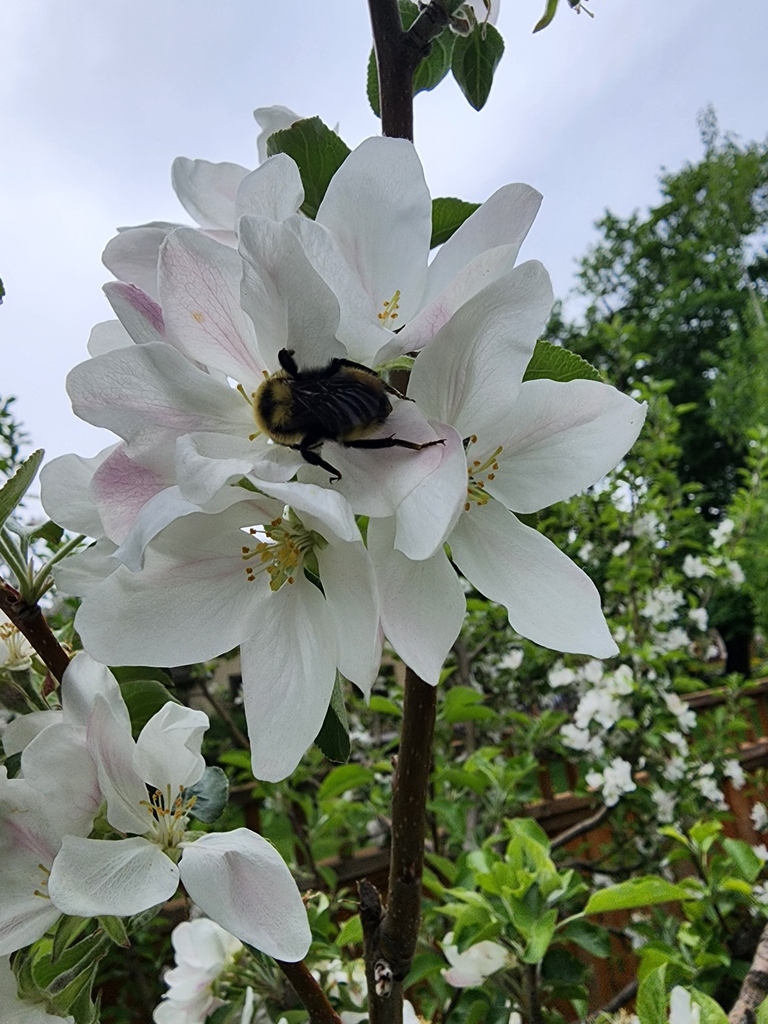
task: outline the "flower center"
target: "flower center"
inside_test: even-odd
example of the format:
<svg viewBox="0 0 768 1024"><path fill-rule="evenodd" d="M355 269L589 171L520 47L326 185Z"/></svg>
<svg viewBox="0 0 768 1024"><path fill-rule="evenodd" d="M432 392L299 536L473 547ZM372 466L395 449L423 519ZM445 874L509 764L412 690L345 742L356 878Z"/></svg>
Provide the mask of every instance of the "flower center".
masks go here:
<svg viewBox="0 0 768 1024"><path fill-rule="evenodd" d="M497 459L504 447L500 445L485 461L477 459L469 460L469 449L471 445L477 443L477 435L471 435L465 443L468 456L468 477L467 500L464 506L464 511L469 511L472 504L484 505L490 500L490 496L485 489L487 481L492 481L499 468Z"/></svg>
<svg viewBox="0 0 768 1024"><path fill-rule="evenodd" d="M29 667L34 649L11 621L0 621L0 667L10 671L22 670Z"/></svg>
<svg viewBox="0 0 768 1024"><path fill-rule="evenodd" d="M272 591L278 591L285 583L293 584L298 572L302 571L305 562L312 554L319 541L318 536L305 528L291 508L286 515L259 529L251 528L248 532L253 537L263 534L265 539L256 541L252 546L244 545L241 549L243 561L257 563L246 565L245 572L249 582L254 582L261 573L266 572L269 577L269 586Z"/></svg>
<svg viewBox="0 0 768 1024"><path fill-rule="evenodd" d="M377 315L383 326L388 327L392 321L398 318L399 303L401 292L398 288L389 300L382 303L383 309Z"/></svg>
<svg viewBox="0 0 768 1024"><path fill-rule="evenodd" d="M176 847L184 839L188 816L196 800L195 796L185 799L184 787L180 786L178 794L173 798L170 785L163 791L155 789L148 800L140 802L151 818L151 839L167 851Z"/></svg>

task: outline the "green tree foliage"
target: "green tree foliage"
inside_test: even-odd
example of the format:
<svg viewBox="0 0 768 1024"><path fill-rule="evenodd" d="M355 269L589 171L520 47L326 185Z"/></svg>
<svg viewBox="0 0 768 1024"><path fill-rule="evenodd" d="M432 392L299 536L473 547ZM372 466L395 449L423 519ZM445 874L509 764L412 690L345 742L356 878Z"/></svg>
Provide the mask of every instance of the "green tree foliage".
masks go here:
<svg viewBox="0 0 768 1024"><path fill-rule="evenodd" d="M12 475L19 461L20 448L28 438L14 417L12 406L15 398L4 399L0 396L0 476L8 476Z"/></svg>
<svg viewBox="0 0 768 1024"><path fill-rule="evenodd" d="M768 331L766 324L768 277L765 231L768 220L768 142L743 144L719 131L711 109L701 117L704 158L660 179L662 200L646 214L635 212L625 220L609 212L597 223L602 238L581 261L579 291L589 300L580 322L552 321L552 334L599 367L609 381L624 389L641 380L673 381L668 397L675 406L692 405L682 420L679 439L682 450L681 479L703 482L713 514L724 508L734 491L747 451L747 431L768 421Z"/></svg>

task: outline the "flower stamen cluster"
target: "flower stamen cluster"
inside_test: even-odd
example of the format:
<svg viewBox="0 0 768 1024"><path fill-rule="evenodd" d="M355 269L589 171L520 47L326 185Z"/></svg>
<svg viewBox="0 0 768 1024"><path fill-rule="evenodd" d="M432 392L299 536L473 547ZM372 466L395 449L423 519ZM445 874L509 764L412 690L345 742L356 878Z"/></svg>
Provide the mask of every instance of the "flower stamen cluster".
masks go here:
<svg viewBox="0 0 768 1024"><path fill-rule="evenodd" d="M389 321L397 319L399 315L399 300L401 296L401 292L398 288L394 293L391 299L382 303L383 310L377 314L379 320L382 322L382 326L387 326Z"/></svg>
<svg viewBox="0 0 768 1024"><path fill-rule="evenodd" d="M250 565L245 566L246 576L249 582L254 582L260 572L266 571L270 578L269 588L276 593L285 583L293 584L297 574L318 543L319 537L314 533L306 529L299 519L289 510L288 518L277 518L262 529L267 539L258 541L252 548L244 544L241 549L243 560L258 559L260 564L255 567ZM250 528L248 532L253 536L259 535L255 528Z"/></svg>
<svg viewBox="0 0 768 1024"><path fill-rule="evenodd" d="M465 511L469 511L471 504L485 505L490 500L490 496L485 489L486 480L492 481L499 468L498 458L504 447L500 445L495 450L485 461L477 459L468 464L468 475L469 481L467 491L468 499L464 506ZM468 441L468 446L477 442L477 435L472 435ZM483 475L485 479L479 479Z"/></svg>
<svg viewBox="0 0 768 1024"><path fill-rule="evenodd" d="M155 788L148 801L140 801L140 805L148 811L152 820L151 831L153 838L166 852L175 848L185 839L186 827L189 815L196 801L196 796L184 799L184 786L179 786L179 791L175 798L172 798L170 783L164 792Z"/></svg>

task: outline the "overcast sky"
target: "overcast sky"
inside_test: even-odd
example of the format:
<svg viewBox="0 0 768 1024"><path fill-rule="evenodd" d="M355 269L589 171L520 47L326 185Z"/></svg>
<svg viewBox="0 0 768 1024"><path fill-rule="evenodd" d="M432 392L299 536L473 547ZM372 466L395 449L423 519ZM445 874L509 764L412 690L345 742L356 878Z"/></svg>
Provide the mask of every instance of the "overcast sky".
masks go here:
<svg viewBox="0 0 768 1024"><path fill-rule="evenodd" d="M52 457L71 450L91 456L113 438L75 419L63 385L67 370L85 358L90 325L112 315L100 288L108 277L99 254L117 226L157 219L186 220L169 184L170 163L177 154L256 166L254 107L280 103L308 116L318 114L352 145L379 130L363 89L370 40L366 0L4 0L0 41L0 273L8 293L0 312L0 396L17 395L17 411L32 437ZM570 11L564 1L553 25L535 37L531 33L545 0L503 0L498 25L507 46L489 101L482 113L472 111L451 79L416 100L416 141L433 195L453 195L480 202L506 181L527 181L544 193L545 202L522 255L543 260L552 274L556 293L563 297L573 283L574 261L594 238L593 222L607 206L622 215L655 202L660 167L672 170L702 154L695 117L709 102L716 107L721 126L750 140L768 135L768 1L758 0L591 0L594 19Z"/></svg>

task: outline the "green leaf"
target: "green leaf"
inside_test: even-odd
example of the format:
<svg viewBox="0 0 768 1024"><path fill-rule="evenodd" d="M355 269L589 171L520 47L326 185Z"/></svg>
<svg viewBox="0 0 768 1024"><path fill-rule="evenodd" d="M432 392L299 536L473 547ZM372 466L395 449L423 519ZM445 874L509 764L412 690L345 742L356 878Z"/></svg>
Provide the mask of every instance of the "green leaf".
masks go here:
<svg viewBox="0 0 768 1024"><path fill-rule="evenodd" d="M208 824L215 822L221 815L228 801L229 793L229 782L224 770L217 766L207 766L200 780L192 786L185 789L185 797L195 797L195 802L191 812L191 817Z"/></svg>
<svg viewBox="0 0 768 1024"><path fill-rule="evenodd" d="M339 796L348 791L369 786L374 777L373 771L358 764L346 764L335 768L326 776L318 791L318 800L322 801Z"/></svg>
<svg viewBox="0 0 768 1024"><path fill-rule="evenodd" d="M456 686L446 692L443 703L442 716L446 723L451 724L468 721L483 721L497 717L496 712L482 704L484 698L483 694L469 687L461 686Z"/></svg>
<svg viewBox="0 0 768 1024"><path fill-rule="evenodd" d="M332 178L351 151L338 135L324 124L318 116L295 122L292 126L274 133L267 139L267 150L269 155L284 153L291 157L298 166L305 194L301 210L309 217L314 219Z"/></svg>
<svg viewBox="0 0 768 1024"><path fill-rule="evenodd" d="M359 913L344 922L335 940L335 944L340 947L362 944L363 940L362 926Z"/></svg>
<svg viewBox="0 0 768 1024"><path fill-rule="evenodd" d="M759 1005L756 1010L756 1024L768 1024L768 998L765 998Z"/></svg>
<svg viewBox="0 0 768 1024"><path fill-rule="evenodd" d="M668 882L662 878L653 875L633 879L608 888L599 890L590 897L583 913L589 914L626 909L631 909L669 902L691 900L691 892L683 886Z"/></svg>
<svg viewBox="0 0 768 1024"><path fill-rule="evenodd" d="M537 23L533 30L533 33L537 33L547 27L552 21L555 15L558 4L558 0L547 0L546 8L544 14Z"/></svg>
<svg viewBox="0 0 768 1024"><path fill-rule="evenodd" d="M481 204L473 203L450 197L439 197L432 200L432 235L429 247L433 248L446 242L461 225L478 209Z"/></svg>
<svg viewBox="0 0 768 1024"><path fill-rule="evenodd" d="M389 699L379 695L374 695L370 697L369 705L369 709L374 712L384 714L391 714L398 717L402 717L402 708Z"/></svg>
<svg viewBox="0 0 768 1024"><path fill-rule="evenodd" d="M575 955L560 947L556 947L548 950L542 962L541 976L543 981L568 985L577 985L585 979L587 968Z"/></svg>
<svg viewBox="0 0 768 1024"><path fill-rule="evenodd" d="M331 698L322 727L316 738L315 743L329 760L339 763L346 762L350 752L349 729L341 679L337 673Z"/></svg>
<svg viewBox="0 0 768 1024"><path fill-rule="evenodd" d="M452 69L454 77L470 105L479 111L486 104L492 84L494 73L504 51L504 44L501 36L494 26L487 23L476 25L468 36L457 37L452 53Z"/></svg>
<svg viewBox="0 0 768 1024"><path fill-rule="evenodd" d="M0 526L2 526L21 501L34 480L45 453L42 449L38 449L29 456L19 467L13 476L5 482L0 491Z"/></svg>
<svg viewBox="0 0 768 1024"><path fill-rule="evenodd" d="M128 709L130 718L133 736L137 736L150 719L168 702L180 703L161 682L155 679L140 679L128 680L120 685L121 693Z"/></svg>
<svg viewBox="0 0 768 1024"><path fill-rule="evenodd" d="M546 341L537 340L534 352L523 377L524 381L543 379L548 379L560 382L566 382L579 379L602 381L600 373L588 362L572 352Z"/></svg>
<svg viewBox="0 0 768 1024"><path fill-rule="evenodd" d="M638 991L636 1006L637 1013L641 1024L667 1024L667 996L665 976L666 972L665 964L652 971L641 980Z"/></svg>
<svg viewBox="0 0 768 1024"><path fill-rule="evenodd" d="M98 919L99 925L115 944L123 948L129 948L131 944L128 933L122 918L113 916L100 916Z"/></svg>
<svg viewBox="0 0 768 1024"><path fill-rule="evenodd" d="M539 917L534 924L525 950L521 958L526 963L533 964L538 963L544 958L555 932L558 914L556 909L552 909Z"/></svg>
<svg viewBox="0 0 768 1024"><path fill-rule="evenodd" d="M30 541L40 539L44 540L53 546L59 544L63 536L64 532L63 528L59 526L50 519L35 528L28 536Z"/></svg>
<svg viewBox="0 0 768 1024"><path fill-rule="evenodd" d="M700 1010L699 1018L701 1024L728 1024L728 1017L723 1008L710 996L696 989L692 989L690 994L692 1003L698 1006Z"/></svg>
<svg viewBox="0 0 768 1024"><path fill-rule="evenodd" d="M610 936L606 929L602 927L583 920L575 920L570 922L560 931L560 937L571 941L587 951L600 958L605 958L610 955L611 947Z"/></svg>
<svg viewBox="0 0 768 1024"><path fill-rule="evenodd" d="M367 96L372 110L376 117L381 117L380 108L378 74L378 68L374 49L372 48L370 52L367 68L366 87Z"/></svg>

